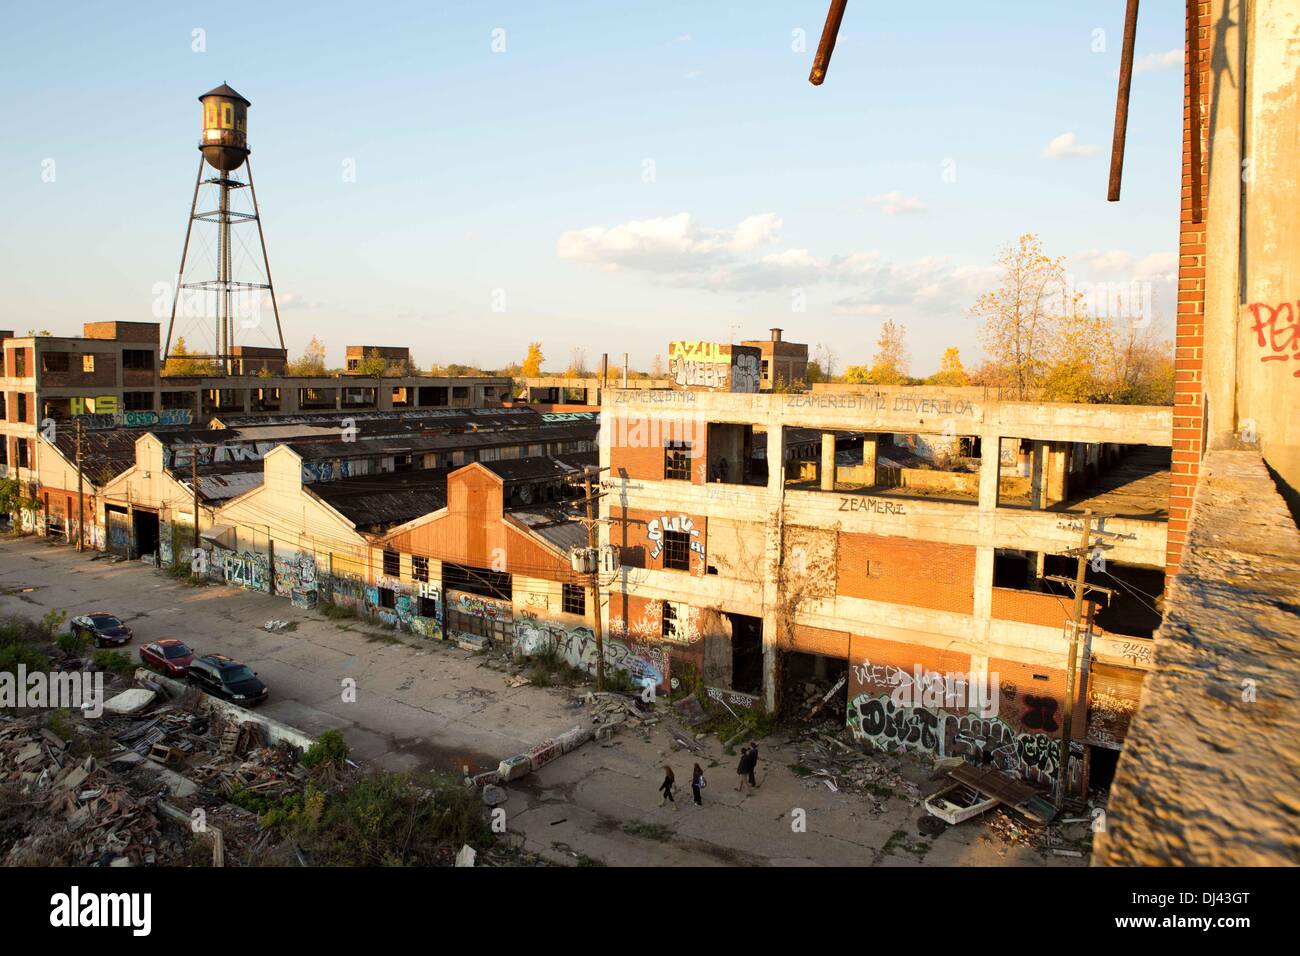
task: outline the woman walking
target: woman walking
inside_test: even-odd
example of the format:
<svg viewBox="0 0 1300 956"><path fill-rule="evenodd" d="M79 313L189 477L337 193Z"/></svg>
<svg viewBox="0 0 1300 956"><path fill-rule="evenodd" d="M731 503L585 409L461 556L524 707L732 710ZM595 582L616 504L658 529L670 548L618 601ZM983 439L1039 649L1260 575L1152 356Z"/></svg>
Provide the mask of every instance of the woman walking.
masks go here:
<svg viewBox="0 0 1300 956"><path fill-rule="evenodd" d="M677 809L673 795L675 788L675 776L670 766L664 766L665 778L659 789L662 793L660 806L663 806L665 802L669 802L673 804L675 810Z"/></svg>
<svg viewBox="0 0 1300 956"><path fill-rule="evenodd" d="M703 771L700 765L696 763L693 769L691 784L693 798L695 806L702 806L702 789L707 786Z"/></svg>

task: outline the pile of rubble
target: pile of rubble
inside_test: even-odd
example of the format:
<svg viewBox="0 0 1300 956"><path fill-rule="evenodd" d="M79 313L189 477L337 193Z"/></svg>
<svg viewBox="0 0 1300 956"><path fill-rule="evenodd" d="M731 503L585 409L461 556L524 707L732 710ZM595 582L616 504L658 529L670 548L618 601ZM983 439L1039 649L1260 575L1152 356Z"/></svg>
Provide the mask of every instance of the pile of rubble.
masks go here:
<svg viewBox="0 0 1300 956"><path fill-rule="evenodd" d="M649 727L658 723L659 718L655 716L652 710L643 707L638 699L617 693L603 692L589 692L580 699L590 708L592 723L596 725L595 736L598 741L609 738L619 726L626 724L630 727Z"/></svg>
<svg viewBox="0 0 1300 956"><path fill-rule="evenodd" d="M298 749L287 744L267 745L260 723L230 719L217 709L208 710L203 696L192 691L173 701L153 704L150 710L124 715L92 719L68 711L67 729L51 730L45 713L17 718L0 717L0 865L184 865L208 857L222 861L231 849L254 851L266 845L272 834L257 827L256 816L229 803L237 792L274 800L301 789L307 780ZM209 830L225 830L225 841L208 839L196 850L194 833L183 821L201 809L210 823Z"/></svg>
<svg viewBox="0 0 1300 956"><path fill-rule="evenodd" d="M841 725L845 724L847 695L842 691L847 677L842 676L835 680L820 680L810 679L787 686L784 701L788 712L805 720L830 721Z"/></svg>
<svg viewBox="0 0 1300 956"><path fill-rule="evenodd" d="M798 763L808 788L824 787L832 791L851 793L866 798L876 813L883 813L890 798L902 799L912 806L920 806L922 798L920 788L899 772L891 755L862 752L829 733L815 730L804 733L789 742L798 748Z"/></svg>

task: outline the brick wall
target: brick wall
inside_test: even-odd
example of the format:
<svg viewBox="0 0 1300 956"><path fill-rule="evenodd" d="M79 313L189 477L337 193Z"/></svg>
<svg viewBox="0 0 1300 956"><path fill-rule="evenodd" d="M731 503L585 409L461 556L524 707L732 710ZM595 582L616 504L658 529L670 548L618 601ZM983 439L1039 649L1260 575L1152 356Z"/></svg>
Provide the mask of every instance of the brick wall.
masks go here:
<svg viewBox="0 0 1300 956"><path fill-rule="evenodd" d="M1181 173L1180 246L1175 368L1175 397L1166 572L1173 575L1178 569L1187 532L1187 521L1204 448L1203 342L1205 297L1206 203L1208 196L1208 150L1202 147L1200 169L1192 169L1192 135L1205 138L1208 130L1210 81L1209 60L1213 37L1209 2L1196 3L1194 17L1187 18L1184 90L1184 112ZM1192 129L1192 104L1194 94L1199 101L1199 122L1197 130ZM1194 192L1200 192L1200 203L1194 202ZM1193 56L1193 38L1197 51Z"/></svg>
<svg viewBox="0 0 1300 956"><path fill-rule="evenodd" d="M637 509L625 509L614 507L610 513L610 543L620 548L622 564L632 567L662 570L665 553L664 531L689 529L691 548L689 552L690 574L701 575L706 574L707 540L707 517L702 515L689 515L676 511L664 513ZM683 519L689 519L689 525Z"/></svg>
<svg viewBox="0 0 1300 956"><path fill-rule="evenodd" d="M991 618L1062 629L1065 623L1072 618L1073 599L1048 593L995 587L992 591ZM1085 619L1090 607L1095 607L1095 602L1085 601ZM1094 627L1094 634L1100 630Z"/></svg>
<svg viewBox="0 0 1300 956"><path fill-rule="evenodd" d="M968 614L973 613L975 547L862 534L841 532L839 542L836 593L846 596Z"/></svg>

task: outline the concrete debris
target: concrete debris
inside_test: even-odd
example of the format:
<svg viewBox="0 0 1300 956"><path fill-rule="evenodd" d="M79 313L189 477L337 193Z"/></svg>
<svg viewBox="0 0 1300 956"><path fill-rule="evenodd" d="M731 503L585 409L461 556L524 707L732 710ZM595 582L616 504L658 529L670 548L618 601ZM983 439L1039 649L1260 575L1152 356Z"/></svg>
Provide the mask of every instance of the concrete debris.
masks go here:
<svg viewBox="0 0 1300 956"><path fill-rule="evenodd" d="M489 807L496 807L506 802L508 798L506 791L499 786L489 784L483 788L481 796L482 802Z"/></svg>
<svg viewBox="0 0 1300 956"><path fill-rule="evenodd" d="M847 676L842 676L837 680L807 680L787 687L786 711L805 720L833 721L843 726L846 714L847 694L842 691Z"/></svg>
<svg viewBox="0 0 1300 956"><path fill-rule="evenodd" d="M672 708L677 717L689 726L694 727L706 722L709 718L697 696L690 694L673 703Z"/></svg>
<svg viewBox="0 0 1300 956"><path fill-rule="evenodd" d="M477 854L475 850L466 843L457 854L455 862L455 867L474 867Z"/></svg>
<svg viewBox="0 0 1300 956"><path fill-rule="evenodd" d="M290 626L290 621L274 619L268 621L264 624L262 629L271 632L287 630Z"/></svg>
<svg viewBox="0 0 1300 956"><path fill-rule="evenodd" d="M798 772L805 777L805 785L811 788L825 786L832 791L865 797L875 813L884 813L889 799L902 799L912 806L921 806L921 789L899 772L892 755L861 751L825 731L810 730L794 738L791 743L798 748Z"/></svg>
<svg viewBox="0 0 1300 956"><path fill-rule="evenodd" d="M522 674L517 674L508 678L505 681L507 687L512 688L516 688L530 684L531 680Z"/></svg>

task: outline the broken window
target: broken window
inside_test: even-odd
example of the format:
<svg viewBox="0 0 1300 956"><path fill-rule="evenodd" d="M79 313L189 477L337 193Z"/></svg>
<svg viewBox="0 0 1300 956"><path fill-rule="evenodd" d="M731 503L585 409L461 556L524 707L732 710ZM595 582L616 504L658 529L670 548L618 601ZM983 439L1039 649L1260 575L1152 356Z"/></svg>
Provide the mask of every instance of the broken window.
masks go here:
<svg viewBox="0 0 1300 956"><path fill-rule="evenodd" d="M662 608L662 636L664 640L683 641L689 641L687 626L689 619L689 609L686 605L676 602L664 601Z"/></svg>
<svg viewBox="0 0 1300 956"><path fill-rule="evenodd" d="M690 571L690 544L691 536L689 532L673 531L665 531L664 536L664 549L663 568L668 569Z"/></svg>
<svg viewBox="0 0 1300 956"><path fill-rule="evenodd" d="M565 583L563 587L562 602L563 611L570 614L585 615L586 589L582 586Z"/></svg>
<svg viewBox="0 0 1300 956"><path fill-rule="evenodd" d="M385 550L383 554L383 572L385 576L392 577L400 577L400 553L393 551Z"/></svg>
<svg viewBox="0 0 1300 956"><path fill-rule="evenodd" d="M666 480L691 480L691 452L692 446L690 441L670 441L665 444L665 457L664 472Z"/></svg>
<svg viewBox="0 0 1300 956"><path fill-rule="evenodd" d="M428 558L421 556L412 556L412 577L415 581L426 582L429 580L428 575Z"/></svg>

